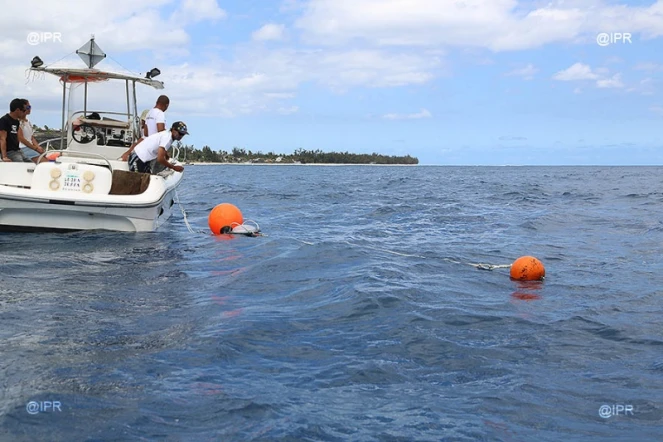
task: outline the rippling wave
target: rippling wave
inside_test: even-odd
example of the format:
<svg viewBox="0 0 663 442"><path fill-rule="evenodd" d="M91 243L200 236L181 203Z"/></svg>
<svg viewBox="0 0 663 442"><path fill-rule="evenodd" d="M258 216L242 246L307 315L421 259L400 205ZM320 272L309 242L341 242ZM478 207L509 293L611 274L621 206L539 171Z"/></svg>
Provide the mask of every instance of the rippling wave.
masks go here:
<svg viewBox="0 0 663 442"><path fill-rule="evenodd" d="M179 190L180 201L195 232L191 234L177 210L163 228L153 233L0 234L3 267L0 295L1 340L0 440L448 440L461 441L658 440L663 419L663 395L660 318L663 311L663 261L660 257L663 234L659 167L526 167L192 166ZM238 205L245 218L258 222L265 236L254 238L207 235L208 212L223 201ZM507 267L479 270L476 263L506 266L522 255L537 256L546 266L546 281L527 283L510 281ZM630 413L598 415L603 406L630 406ZM37 403L37 413L27 412L30 402Z"/></svg>

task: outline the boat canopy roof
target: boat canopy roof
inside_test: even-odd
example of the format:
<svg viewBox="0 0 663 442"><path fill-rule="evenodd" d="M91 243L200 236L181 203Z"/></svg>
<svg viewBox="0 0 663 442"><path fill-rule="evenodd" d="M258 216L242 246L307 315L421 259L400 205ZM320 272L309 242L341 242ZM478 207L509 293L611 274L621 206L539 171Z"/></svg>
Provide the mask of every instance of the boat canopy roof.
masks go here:
<svg viewBox="0 0 663 442"><path fill-rule="evenodd" d="M32 67L31 71L44 72L49 73L60 77L63 82L75 83L105 81L111 79L115 79L133 81L159 89L164 89L164 84L160 81L128 74L118 73L105 71L101 71L96 69L86 69L59 67Z"/></svg>

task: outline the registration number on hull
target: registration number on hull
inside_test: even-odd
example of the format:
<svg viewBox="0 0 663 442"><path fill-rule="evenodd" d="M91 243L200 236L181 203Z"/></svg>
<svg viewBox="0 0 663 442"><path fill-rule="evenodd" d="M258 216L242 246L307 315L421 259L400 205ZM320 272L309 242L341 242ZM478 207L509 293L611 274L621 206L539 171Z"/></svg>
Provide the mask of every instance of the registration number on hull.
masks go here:
<svg viewBox="0 0 663 442"><path fill-rule="evenodd" d="M78 173L73 171L68 171L64 177L63 187L62 190L69 191L81 191L81 179Z"/></svg>

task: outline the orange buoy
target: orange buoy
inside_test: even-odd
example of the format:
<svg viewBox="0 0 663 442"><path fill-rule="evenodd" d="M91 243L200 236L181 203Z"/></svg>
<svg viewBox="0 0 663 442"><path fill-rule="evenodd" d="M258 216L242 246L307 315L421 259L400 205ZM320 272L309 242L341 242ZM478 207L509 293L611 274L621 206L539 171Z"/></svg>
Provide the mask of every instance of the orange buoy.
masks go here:
<svg viewBox="0 0 663 442"><path fill-rule="evenodd" d="M61 153L59 152L54 152L46 155L46 158L50 161L54 161L59 157L61 156Z"/></svg>
<svg viewBox="0 0 663 442"><path fill-rule="evenodd" d="M227 203L223 203L216 206L210 213L208 217L208 223L211 230L215 235L219 235L223 233L229 233L232 228L243 223L243 217L241 211L234 205Z"/></svg>
<svg viewBox="0 0 663 442"><path fill-rule="evenodd" d="M545 276L545 269L542 263L537 258L530 256L524 256L517 259L511 266L510 273L511 279L523 281L543 280Z"/></svg>

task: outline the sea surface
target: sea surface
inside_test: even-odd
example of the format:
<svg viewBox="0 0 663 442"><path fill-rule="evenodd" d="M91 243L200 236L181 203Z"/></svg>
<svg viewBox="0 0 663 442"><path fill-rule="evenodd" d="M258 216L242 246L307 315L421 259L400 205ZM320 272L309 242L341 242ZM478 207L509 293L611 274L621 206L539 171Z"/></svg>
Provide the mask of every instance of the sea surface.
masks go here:
<svg viewBox="0 0 663 442"><path fill-rule="evenodd" d="M0 441L663 441L663 167L517 167L188 165L171 219L155 233L103 233L0 233ZM264 236L212 236L207 225L208 213L221 202L237 205L245 219L257 222ZM536 256L546 268L546 280L526 283L510 280L508 266L521 256Z"/></svg>

